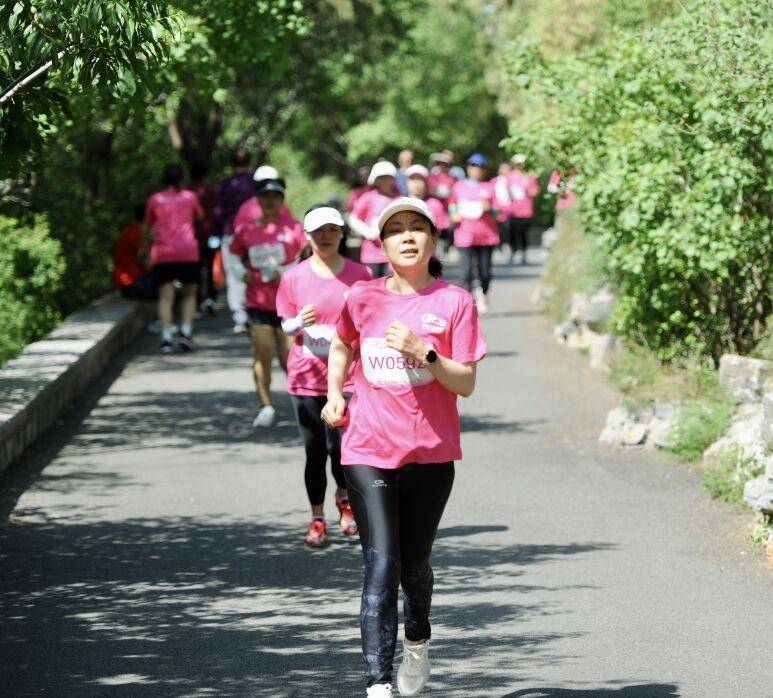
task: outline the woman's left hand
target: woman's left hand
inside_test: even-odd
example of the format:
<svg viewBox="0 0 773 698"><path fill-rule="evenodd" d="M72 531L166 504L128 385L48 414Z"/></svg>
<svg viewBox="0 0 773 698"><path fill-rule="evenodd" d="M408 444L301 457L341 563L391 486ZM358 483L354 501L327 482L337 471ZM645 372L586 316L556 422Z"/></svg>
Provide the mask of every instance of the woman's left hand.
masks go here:
<svg viewBox="0 0 773 698"><path fill-rule="evenodd" d="M423 361L429 349L428 345L408 327L396 318L388 327L385 335L388 346L396 350L405 356L413 359L419 362Z"/></svg>

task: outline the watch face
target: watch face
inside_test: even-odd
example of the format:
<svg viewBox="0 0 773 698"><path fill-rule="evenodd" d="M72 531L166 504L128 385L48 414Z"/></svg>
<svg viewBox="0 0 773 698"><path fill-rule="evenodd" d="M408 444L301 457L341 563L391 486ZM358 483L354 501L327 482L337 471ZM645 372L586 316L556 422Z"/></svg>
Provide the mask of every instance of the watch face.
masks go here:
<svg viewBox="0 0 773 698"><path fill-rule="evenodd" d="M427 354L426 359L427 363L434 363L437 359L437 355L436 350L432 349L427 352Z"/></svg>

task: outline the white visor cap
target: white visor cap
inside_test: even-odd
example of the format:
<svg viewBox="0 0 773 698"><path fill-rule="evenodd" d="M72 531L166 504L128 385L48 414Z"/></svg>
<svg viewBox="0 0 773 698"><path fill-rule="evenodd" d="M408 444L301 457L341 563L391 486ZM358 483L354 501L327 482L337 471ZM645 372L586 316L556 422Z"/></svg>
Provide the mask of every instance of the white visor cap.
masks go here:
<svg viewBox="0 0 773 698"><path fill-rule="evenodd" d="M426 180L429 176L429 172L427 168L420 164L415 164L405 169L405 176L409 178L413 176L420 176Z"/></svg>
<svg viewBox="0 0 773 698"><path fill-rule="evenodd" d="M368 179L368 184L373 185L378 177L387 176L395 177L397 173L396 167L390 161L377 161L372 167Z"/></svg>
<svg viewBox="0 0 773 698"><path fill-rule="evenodd" d="M277 171L273 166L263 165L257 168L253 176L253 181L260 181L270 179L279 179L279 175Z"/></svg>
<svg viewBox="0 0 773 698"><path fill-rule="evenodd" d="M516 153L518 154L513 155L511 159L512 164L521 165L525 164L526 160L526 155L521 153Z"/></svg>
<svg viewBox="0 0 773 698"><path fill-rule="evenodd" d="M344 227L344 221L339 211L332 207L322 207L311 210L307 213L304 219L304 229L307 233L311 233L319 229L328 224L332 224L340 227Z"/></svg>
<svg viewBox="0 0 773 698"><path fill-rule="evenodd" d="M409 211L415 212L425 217L432 223L434 228L436 225L434 219L425 201L412 197L401 197L391 202L382 212L379 217L377 225L380 232L383 231L383 227L392 216L400 212Z"/></svg>

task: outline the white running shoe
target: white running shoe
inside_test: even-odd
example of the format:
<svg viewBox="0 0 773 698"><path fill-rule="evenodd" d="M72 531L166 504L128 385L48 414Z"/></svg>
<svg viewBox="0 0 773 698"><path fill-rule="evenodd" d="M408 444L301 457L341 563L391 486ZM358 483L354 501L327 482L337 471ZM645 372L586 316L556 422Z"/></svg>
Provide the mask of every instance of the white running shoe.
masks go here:
<svg viewBox="0 0 773 698"><path fill-rule="evenodd" d="M376 684L376 685L369 687L366 694L367 698L392 698L392 684Z"/></svg>
<svg viewBox="0 0 773 698"><path fill-rule="evenodd" d="M485 314L489 311L489 307L486 296L483 291L480 287L476 287L474 291L474 295L479 314Z"/></svg>
<svg viewBox="0 0 773 698"><path fill-rule="evenodd" d="M253 427L271 427L275 418L275 408L271 405L265 405L261 407L253 421Z"/></svg>
<svg viewBox="0 0 773 698"><path fill-rule="evenodd" d="M403 660L399 668L397 678L397 686L401 696L418 696L428 682L430 675L430 667L428 654L429 642L428 640L419 645L410 645L403 641Z"/></svg>

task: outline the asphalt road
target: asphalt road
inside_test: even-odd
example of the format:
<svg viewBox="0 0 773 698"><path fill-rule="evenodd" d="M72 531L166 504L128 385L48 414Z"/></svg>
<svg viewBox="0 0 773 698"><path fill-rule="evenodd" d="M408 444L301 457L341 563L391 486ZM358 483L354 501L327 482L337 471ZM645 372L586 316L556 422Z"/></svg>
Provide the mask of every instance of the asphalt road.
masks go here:
<svg viewBox="0 0 773 698"><path fill-rule="evenodd" d="M161 357L148 338L49 437L1 482L4 521L0 530L0 696L190 696L343 697L363 695L357 625L361 564L358 543L335 534L328 549L310 552L301 543L308 517L302 478L302 452L280 372L274 376L279 423L260 433L250 427L255 409L247 338L231 334L224 319L200 324L200 351L190 356ZM595 441L616 396L580 355L553 343L548 320L528 302L540 269L499 267L493 291L493 312L483 321L491 353L480 368L477 393L462 402L464 456L435 547L436 592L434 602L433 677L426 695L449 697L581 696L773 697L773 574L746 544L748 516L710 501L697 484L697 475L650 452L609 450Z"/></svg>

